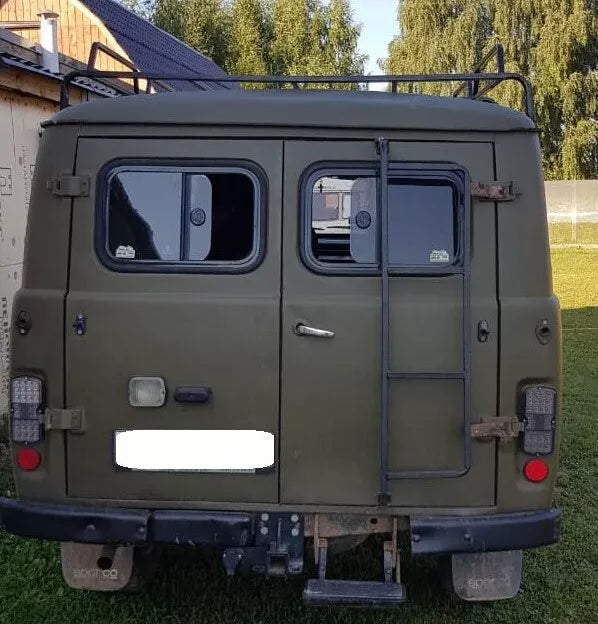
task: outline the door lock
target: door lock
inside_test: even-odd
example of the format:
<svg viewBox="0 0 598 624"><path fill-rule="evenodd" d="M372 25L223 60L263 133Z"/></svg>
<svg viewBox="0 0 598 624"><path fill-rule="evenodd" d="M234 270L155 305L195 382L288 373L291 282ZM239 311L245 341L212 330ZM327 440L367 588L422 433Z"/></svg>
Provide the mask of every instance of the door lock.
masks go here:
<svg viewBox="0 0 598 624"><path fill-rule="evenodd" d="M487 320L483 320L478 323L478 341L483 343L487 341L491 332L490 331L489 324Z"/></svg>

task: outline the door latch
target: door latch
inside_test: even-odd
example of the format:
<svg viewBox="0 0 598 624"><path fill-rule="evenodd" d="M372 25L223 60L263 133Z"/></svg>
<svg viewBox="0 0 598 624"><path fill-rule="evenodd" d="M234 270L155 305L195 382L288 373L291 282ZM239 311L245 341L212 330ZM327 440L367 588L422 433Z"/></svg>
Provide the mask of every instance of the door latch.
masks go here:
<svg viewBox="0 0 598 624"><path fill-rule="evenodd" d="M498 182L484 183L476 181L471 183L471 193L472 197L483 202L507 202L515 200L520 193L518 193L513 182L503 184Z"/></svg>
<svg viewBox="0 0 598 624"><path fill-rule="evenodd" d="M84 412L82 408L67 409L51 408L47 408L44 413L44 425L46 430L67 430L76 433L82 433L84 430Z"/></svg>
<svg viewBox="0 0 598 624"><path fill-rule="evenodd" d="M523 423L515 416L511 417L492 417L475 424L471 424L471 434L472 438L517 438L523 431Z"/></svg>

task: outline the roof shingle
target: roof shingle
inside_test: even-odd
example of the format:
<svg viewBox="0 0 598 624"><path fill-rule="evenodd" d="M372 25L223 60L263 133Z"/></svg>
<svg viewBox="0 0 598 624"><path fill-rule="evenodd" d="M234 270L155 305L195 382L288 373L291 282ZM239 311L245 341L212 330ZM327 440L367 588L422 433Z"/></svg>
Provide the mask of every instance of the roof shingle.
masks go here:
<svg viewBox="0 0 598 624"><path fill-rule="evenodd" d="M227 75L225 71L210 59L121 5L113 0L79 0L83 4L103 22L140 71L174 75L194 73L207 81L200 84L177 82L168 83L176 90L192 90L204 88L231 88L231 84L211 82Z"/></svg>

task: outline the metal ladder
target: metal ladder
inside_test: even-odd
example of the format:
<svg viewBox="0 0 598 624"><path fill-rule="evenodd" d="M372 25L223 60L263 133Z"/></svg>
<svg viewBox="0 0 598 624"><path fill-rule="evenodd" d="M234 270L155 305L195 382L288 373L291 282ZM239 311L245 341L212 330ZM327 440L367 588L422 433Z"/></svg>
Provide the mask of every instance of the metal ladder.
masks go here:
<svg viewBox="0 0 598 624"><path fill-rule="evenodd" d="M380 138L375 141L379 158L380 178L379 198L380 202L379 237L381 288L381 397L380 420L380 464L378 504L382 506L390 505L389 481L393 480L423 478L447 478L463 476L469 469L471 464L471 438L470 433L471 411L471 299L470 240L470 205L465 195L459 215L459 230L461 257L461 262L453 267L427 270L423 269L393 271L393 275L406 276L455 274L463 276L462 291L463 295L462 312L463 351L462 355L463 369L458 373L435 372L399 372L390 370L390 280L388 226L389 221L388 188L389 144L387 138ZM463 427L463 466L457 469L429 470L389 471L388 435L389 417L389 383L394 380L461 380L463 385L463 404L464 408Z"/></svg>

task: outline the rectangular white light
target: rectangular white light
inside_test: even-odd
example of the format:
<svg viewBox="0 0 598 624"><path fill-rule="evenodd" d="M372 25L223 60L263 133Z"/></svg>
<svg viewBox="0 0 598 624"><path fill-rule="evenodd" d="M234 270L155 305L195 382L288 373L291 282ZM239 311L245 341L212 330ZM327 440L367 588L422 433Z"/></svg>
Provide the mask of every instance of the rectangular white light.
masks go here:
<svg viewBox="0 0 598 624"><path fill-rule="evenodd" d="M160 407L164 404L166 397L166 389L164 380L159 377L132 377L129 382L129 403L135 407Z"/></svg>
<svg viewBox="0 0 598 624"><path fill-rule="evenodd" d="M129 430L115 432L114 440L115 448L115 461L118 466L135 470L170 471L239 472L253 472L258 469L266 468L274 465L274 435L268 432L252 430Z"/></svg>

